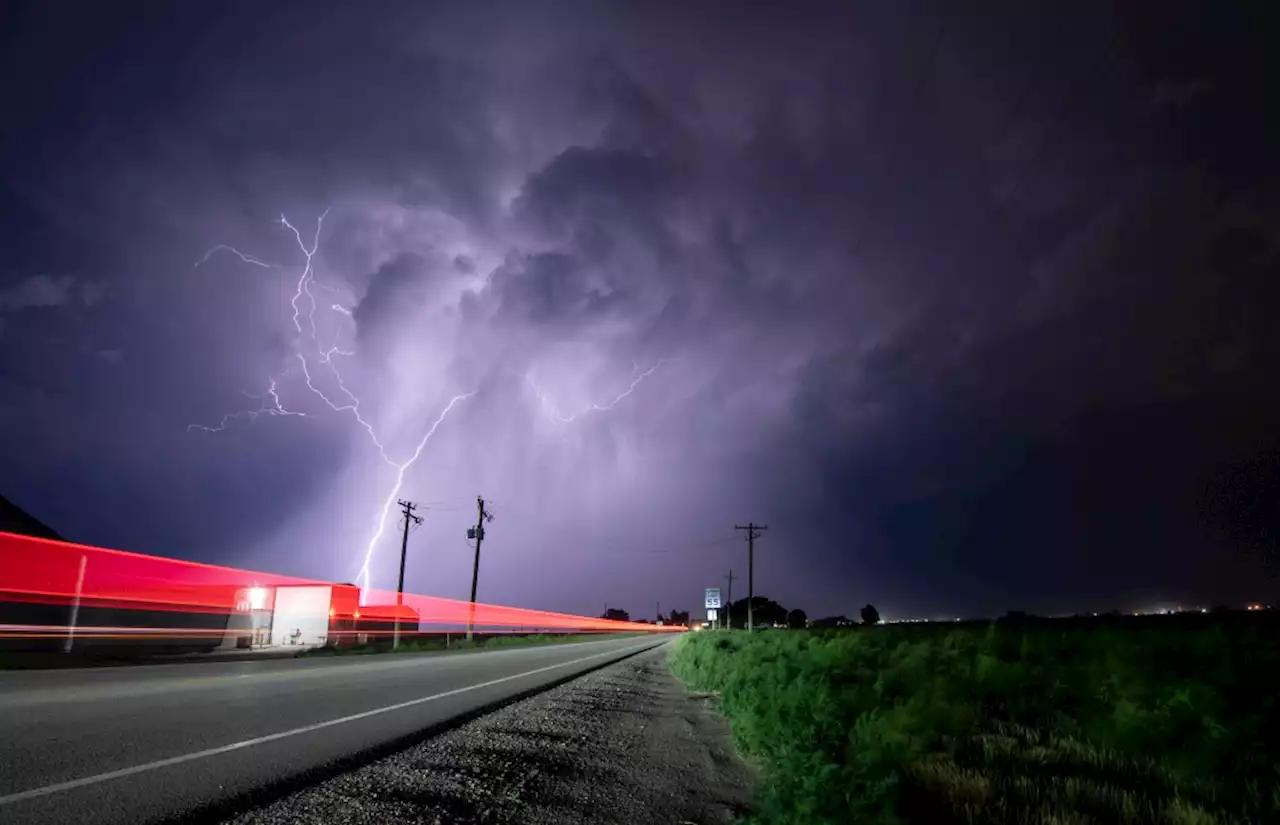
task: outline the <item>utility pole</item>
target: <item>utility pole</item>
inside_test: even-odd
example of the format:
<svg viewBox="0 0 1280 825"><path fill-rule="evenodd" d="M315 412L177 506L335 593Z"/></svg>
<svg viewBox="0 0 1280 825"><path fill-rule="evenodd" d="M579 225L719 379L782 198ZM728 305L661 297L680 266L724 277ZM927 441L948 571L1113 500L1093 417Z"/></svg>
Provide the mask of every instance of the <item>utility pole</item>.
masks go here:
<svg viewBox="0 0 1280 825"><path fill-rule="evenodd" d="M469 617L467 633L467 641L471 641L473 637L475 615L476 597L481 544L484 536L484 524L493 520L492 514L487 513L485 509L485 503L482 497L477 498L478 515L477 526L468 529L468 538L475 539L475 551L470 596Z"/></svg>
<svg viewBox="0 0 1280 825"><path fill-rule="evenodd" d="M754 540L762 535L758 531L768 530L767 525L758 525L750 521L746 526L735 525L735 530L745 530L749 549L748 588L748 632L754 632L753 608L753 574Z"/></svg>
<svg viewBox="0 0 1280 825"><path fill-rule="evenodd" d="M655 622L662 623L662 616L660 608L660 601L656 603L656 615Z"/></svg>
<svg viewBox="0 0 1280 825"><path fill-rule="evenodd" d="M728 585L725 604L726 621L725 624L728 629L732 629L731 617L732 595L732 583L734 578L733 571L730 569L727 576Z"/></svg>
<svg viewBox="0 0 1280 825"><path fill-rule="evenodd" d="M418 524L422 523L422 517L413 514L417 505L412 502L404 500L397 500L403 511L404 522L397 594L397 609L395 618L393 638L393 649L398 649L400 638L400 609L403 605L404 577L406 560L408 535L412 524Z"/></svg>

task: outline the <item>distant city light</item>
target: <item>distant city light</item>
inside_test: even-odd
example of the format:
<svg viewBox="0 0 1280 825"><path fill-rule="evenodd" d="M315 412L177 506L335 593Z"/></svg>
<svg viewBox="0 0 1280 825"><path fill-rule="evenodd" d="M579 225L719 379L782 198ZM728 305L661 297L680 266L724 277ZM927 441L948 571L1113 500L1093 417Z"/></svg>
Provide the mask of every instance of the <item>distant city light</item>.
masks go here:
<svg viewBox="0 0 1280 825"><path fill-rule="evenodd" d="M1197 605L1166 605L1153 605L1137 609L1127 609L1123 613L1117 610L1107 614L1092 611L1073 615L1077 618L1084 616L1101 618L1107 616L1172 616L1199 613L1200 614L1211 614L1212 607ZM950 622L961 622L965 619L958 617L939 617L929 618L907 617L893 617L885 616L882 620L884 624L931 623ZM1257 602L1245 604L1244 610L1255 612L1271 610L1272 606ZM1050 614L1057 618L1071 618L1073 614Z"/></svg>

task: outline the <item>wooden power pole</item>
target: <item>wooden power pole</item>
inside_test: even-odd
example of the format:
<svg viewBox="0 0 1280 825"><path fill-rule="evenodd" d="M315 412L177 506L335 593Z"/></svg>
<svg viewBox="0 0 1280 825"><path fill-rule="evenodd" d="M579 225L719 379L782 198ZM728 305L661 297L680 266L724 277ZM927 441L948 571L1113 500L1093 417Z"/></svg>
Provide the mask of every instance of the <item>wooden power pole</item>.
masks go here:
<svg viewBox="0 0 1280 825"><path fill-rule="evenodd" d="M475 539L475 550L470 595L469 616L467 630L467 640L471 641L473 637L475 618L476 597L481 544L484 536L484 524L493 520L492 514L486 512L484 499L478 496L477 500L478 514L477 526L468 530L468 538Z"/></svg>
<svg viewBox="0 0 1280 825"><path fill-rule="evenodd" d="M745 530L749 549L748 582L748 604L747 623L749 632L754 632L753 605L753 573L754 551L754 539L761 537L761 532L768 529L767 525L758 525L750 521L746 526L735 525L735 530Z"/></svg>
<svg viewBox="0 0 1280 825"><path fill-rule="evenodd" d="M399 499L398 504L402 508L404 521L397 593L397 608L394 625L393 642L393 650L399 647L401 628L400 609L403 605L404 581L408 535L412 524L421 524L422 517L413 514L417 505L412 502Z"/></svg>

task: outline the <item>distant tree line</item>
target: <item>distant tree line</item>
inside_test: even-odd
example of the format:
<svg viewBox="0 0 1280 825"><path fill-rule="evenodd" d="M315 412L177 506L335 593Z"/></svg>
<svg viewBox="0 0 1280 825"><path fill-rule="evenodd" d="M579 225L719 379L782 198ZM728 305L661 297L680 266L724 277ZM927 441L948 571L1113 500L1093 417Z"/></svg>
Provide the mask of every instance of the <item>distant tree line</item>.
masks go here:
<svg viewBox="0 0 1280 825"><path fill-rule="evenodd" d="M728 622L729 627L743 629L747 627L749 602L751 609L751 617L757 626L782 627L794 629L853 626L858 623L843 616L829 617L810 621L803 609L787 609L775 601L764 596L756 596L751 599L743 599L732 602L723 613L724 620ZM870 625L881 622L879 613L874 606L867 604L861 611L862 623Z"/></svg>
<svg viewBox="0 0 1280 825"><path fill-rule="evenodd" d="M720 617L729 627L743 629L747 628L749 603L751 616L757 626L774 627L785 627L791 629L851 627L860 623L841 615L810 621L803 609L787 609L775 601L761 595L734 601L721 610ZM659 618L664 624L689 625L690 611L673 611ZM880 623L881 619L877 609L869 603L860 610L861 624L874 625ZM607 608L601 618L616 621L632 621L628 611L616 608ZM643 618L635 620L642 623L649 623L653 620Z"/></svg>
<svg viewBox="0 0 1280 825"><path fill-rule="evenodd" d="M689 611L681 611L673 610L669 613L659 616L657 620L666 625L688 625L690 616ZM607 608L601 618L609 620L628 622L632 621L628 611L615 608ZM655 623L655 619L641 618L634 621L641 623Z"/></svg>

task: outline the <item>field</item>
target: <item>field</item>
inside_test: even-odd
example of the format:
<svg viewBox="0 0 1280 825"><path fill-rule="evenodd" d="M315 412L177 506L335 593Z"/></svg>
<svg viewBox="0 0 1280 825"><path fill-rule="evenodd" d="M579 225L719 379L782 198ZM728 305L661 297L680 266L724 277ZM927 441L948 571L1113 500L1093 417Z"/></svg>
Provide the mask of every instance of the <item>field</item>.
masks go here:
<svg viewBox="0 0 1280 825"><path fill-rule="evenodd" d="M1181 825L1280 822L1280 629L1273 614L1230 614L953 625L906 625L833 631L781 631L686 634L671 655L672 670L694 689L716 692L741 752L762 768L758 821L768 823L981 823L1053 825L1104 823Z"/></svg>

